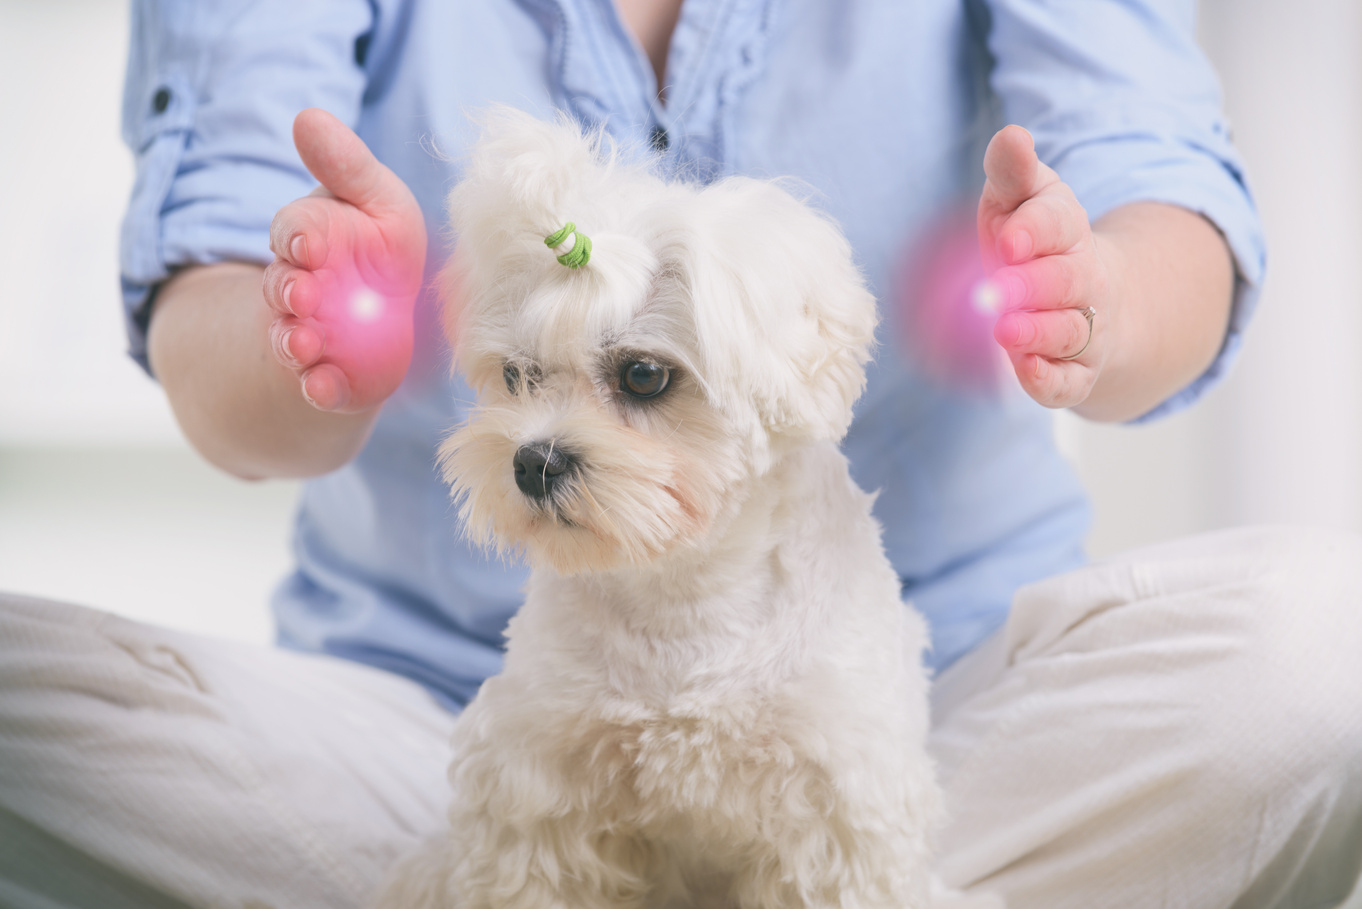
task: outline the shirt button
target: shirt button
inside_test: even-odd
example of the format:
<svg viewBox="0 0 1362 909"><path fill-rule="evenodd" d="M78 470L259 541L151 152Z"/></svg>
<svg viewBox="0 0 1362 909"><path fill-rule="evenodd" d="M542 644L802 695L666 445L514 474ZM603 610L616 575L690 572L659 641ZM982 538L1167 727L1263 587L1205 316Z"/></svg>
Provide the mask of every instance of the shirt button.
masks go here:
<svg viewBox="0 0 1362 909"><path fill-rule="evenodd" d="M152 101L153 110L157 114L162 114L167 110L172 99L172 93L168 88L162 87L156 91Z"/></svg>
<svg viewBox="0 0 1362 909"><path fill-rule="evenodd" d="M650 143L654 151L659 153L664 152L669 148L669 137L666 129L660 125L655 125L652 129L650 135Z"/></svg>

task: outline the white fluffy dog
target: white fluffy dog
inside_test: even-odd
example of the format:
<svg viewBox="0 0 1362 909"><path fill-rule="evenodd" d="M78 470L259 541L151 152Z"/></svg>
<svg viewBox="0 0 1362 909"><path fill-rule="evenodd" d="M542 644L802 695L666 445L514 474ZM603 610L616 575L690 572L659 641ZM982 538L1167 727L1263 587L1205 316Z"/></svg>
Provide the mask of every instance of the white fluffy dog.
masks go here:
<svg viewBox="0 0 1362 909"><path fill-rule="evenodd" d="M938 792L924 747L927 719L923 621L900 602L900 581L884 555L869 496L855 487L838 447L861 389L876 321L875 304L836 226L772 183L733 177L707 187L664 183L567 123L547 124L504 110L492 116L449 203L459 248L450 270L451 330L457 361L480 396L479 410L442 447L443 464L471 536L501 550L522 549L534 564L523 607L510 625L504 672L488 681L456 726L450 834L396 873L384 906L456 909L558 909L638 907L915 909L929 904L929 834L938 814ZM571 268L556 257L588 238L590 261Z"/></svg>

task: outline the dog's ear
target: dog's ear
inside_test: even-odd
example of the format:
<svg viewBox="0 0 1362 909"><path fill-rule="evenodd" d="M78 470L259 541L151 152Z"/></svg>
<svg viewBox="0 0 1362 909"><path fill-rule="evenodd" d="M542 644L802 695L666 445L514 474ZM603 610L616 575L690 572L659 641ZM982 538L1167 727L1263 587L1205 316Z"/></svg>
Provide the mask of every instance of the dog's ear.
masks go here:
<svg viewBox="0 0 1362 909"><path fill-rule="evenodd" d="M694 298L698 335L708 370L722 388L747 397L770 435L800 441L813 439L840 440L851 422L853 405L863 389L877 321L875 301L853 259L849 244L836 225L774 183L744 178L729 178L701 191L695 240L700 252L691 258L689 281Z"/></svg>

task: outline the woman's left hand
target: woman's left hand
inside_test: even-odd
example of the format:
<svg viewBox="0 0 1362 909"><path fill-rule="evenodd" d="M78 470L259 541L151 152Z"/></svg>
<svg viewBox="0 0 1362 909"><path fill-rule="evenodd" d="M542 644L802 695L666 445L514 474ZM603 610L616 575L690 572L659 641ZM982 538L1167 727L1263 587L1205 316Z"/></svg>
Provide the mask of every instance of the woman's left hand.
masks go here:
<svg viewBox="0 0 1362 909"><path fill-rule="evenodd" d="M1071 190L1053 170L1038 160L1030 133L1018 126L1007 126L993 137L984 156L986 180L978 210L978 227L981 249L1001 297L1001 312L992 334L1008 355L1023 389L1037 402L1052 408L1074 407L1084 402L1092 391L1116 339L1120 322L1108 274L1086 213ZM1089 306L1096 310L1090 324L1083 311Z"/></svg>

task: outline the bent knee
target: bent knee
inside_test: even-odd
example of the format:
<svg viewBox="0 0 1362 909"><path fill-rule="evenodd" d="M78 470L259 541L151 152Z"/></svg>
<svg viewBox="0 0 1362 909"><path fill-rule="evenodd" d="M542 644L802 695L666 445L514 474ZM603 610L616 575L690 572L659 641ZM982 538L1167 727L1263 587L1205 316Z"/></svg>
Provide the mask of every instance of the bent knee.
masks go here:
<svg viewBox="0 0 1362 909"><path fill-rule="evenodd" d="M1246 555L1254 561L1254 570L1243 583L1242 613L1232 625L1230 654L1210 677L1209 690L1202 693L1202 717L1208 734L1219 737L1223 774L1253 787L1270 778L1277 785L1337 784L1362 774L1362 567L1362 537L1329 531L1254 527L1239 533Z"/></svg>
<svg viewBox="0 0 1362 909"><path fill-rule="evenodd" d="M0 594L0 713L30 710L40 703L56 710L56 699L74 698L127 708L203 712L203 685L189 662L174 647L175 633L76 605L12 594Z"/></svg>

